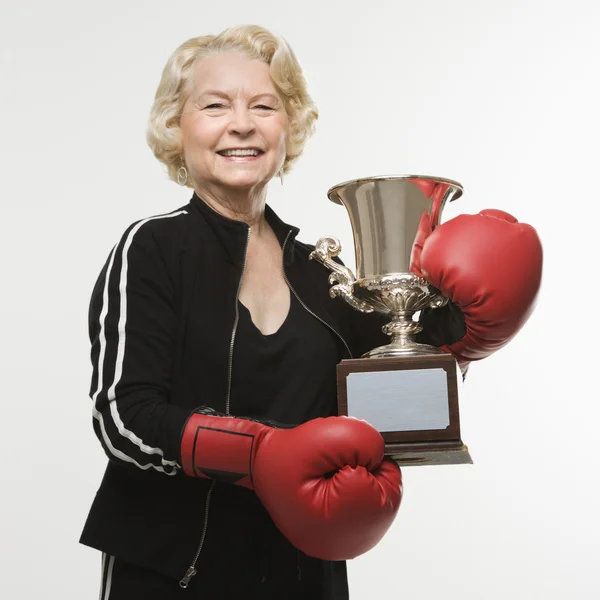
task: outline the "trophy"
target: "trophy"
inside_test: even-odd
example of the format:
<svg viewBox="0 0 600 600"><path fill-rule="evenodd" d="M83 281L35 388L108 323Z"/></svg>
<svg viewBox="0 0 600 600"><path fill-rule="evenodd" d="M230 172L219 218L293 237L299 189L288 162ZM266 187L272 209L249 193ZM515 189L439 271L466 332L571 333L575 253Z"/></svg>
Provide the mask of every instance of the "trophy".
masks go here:
<svg viewBox="0 0 600 600"><path fill-rule="evenodd" d="M327 194L330 200L346 207L352 227L356 262L356 275L333 259L341 250L341 243L334 237L319 238L311 257L330 269L331 297L341 297L358 311L383 313L390 318L382 330L391 338L388 344L372 349L360 358L342 360L337 366L338 414L364 419L380 431L385 442L385 452L401 465L472 464L468 449L461 440L457 382L457 363L452 356L436 347L415 342L415 337L422 329L415 317L418 312L426 308L436 309L446 304L448 299L421 277L410 272L411 259L423 212L427 210L433 229L440 224L442 212L447 202L458 199L464 190L460 184L452 180L426 176L408 175L364 178L342 183L331 188Z"/></svg>

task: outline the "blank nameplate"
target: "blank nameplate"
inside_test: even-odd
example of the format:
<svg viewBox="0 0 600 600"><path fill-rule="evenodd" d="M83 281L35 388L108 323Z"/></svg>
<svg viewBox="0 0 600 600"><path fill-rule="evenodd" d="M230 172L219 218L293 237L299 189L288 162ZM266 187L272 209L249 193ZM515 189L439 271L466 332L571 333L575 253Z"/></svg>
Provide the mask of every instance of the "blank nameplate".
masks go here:
<svg viewBox="0 0 600 600"><path fill-rule="evenodd" d="M346 380L347 388L348 415L365 420L381 432L433 430L444 430L450 425L447 374L443 368L406 370L349 373Z"/></svg>

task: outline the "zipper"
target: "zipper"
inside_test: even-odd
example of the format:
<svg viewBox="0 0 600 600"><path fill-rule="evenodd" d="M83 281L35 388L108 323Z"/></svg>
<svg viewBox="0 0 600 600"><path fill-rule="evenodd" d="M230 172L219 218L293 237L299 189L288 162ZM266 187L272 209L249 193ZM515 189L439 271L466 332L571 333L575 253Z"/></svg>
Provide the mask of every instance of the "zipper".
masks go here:
<svg viewBox="0 0 600 600"><path fill-rule="evenodd" d="M247 235L242 272L236 293L235 306L235 319L230 344L229 355L228 384L226 400L226 414L229 415L230 411L231 387L232 381L233 355L235 339L239 320L239 303L238 305L239 295L247 263L247 252L251 233L251 229L249 226Z"/></svg>
<svg viewBox="0 0 600 600"><path fill-rule="evenodd" d="M230 406L233 362L233 355L235 338L239 321L239 308L238 304L239 296L247 263L247 252L251 233L251 229L249 226L246 241L242 273L237 288L235 300L235 318L231 338L229 352L228 381L226 399L226 414L230 415ZM192 563L179 583L180 587L184 589L188 587L190 579L197 574L196 564L204 544L208 525L208 520L211 496L217 481L213 480L210 488L207 494L203 528L199 545L197 549Z"/></svg>
<svg viewBox="0 0 600 600"><path fill-rule="evenodd" d="M297 577L298 581L301 581L302 579L302 572L300 560L300 551L301 550L297 549Z"/></svg>
<svg viewBox="0 0 600 600"><path fill-rule="evenodd" d="M329 329L331 331L339 338L345 347L350 358L354 357L347 343L338 331L308 308L290 283L285 270L285 251L287 243L292 232L292 230L290 230L287 235L283 247L283 274L287 285L303 308L310 314Z"/></svg>
<svg viewBox="0 0 600 600"><path fill-rule="evenodd" d="M180 580L179 585L183 590L187 588L191 579L197 572L195 566L201 552L207 532L209 509L211 496L216 483L214 479L207 494L205 509L203 529L200 542L193 560L184 577Z"/></svg>

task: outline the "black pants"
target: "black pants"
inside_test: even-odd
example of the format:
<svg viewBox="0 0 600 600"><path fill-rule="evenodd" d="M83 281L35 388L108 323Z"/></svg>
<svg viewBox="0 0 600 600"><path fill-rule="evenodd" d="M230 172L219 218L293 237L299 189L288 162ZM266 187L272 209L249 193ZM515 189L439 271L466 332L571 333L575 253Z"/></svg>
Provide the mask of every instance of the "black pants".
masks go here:
<svg viewBox="0 0 600 600"><path fill-rule="evenodd" d="M324 590L321 581L309 572L299 573L298 577L282 576L275 574L269 578L247 577L233 569L228 577L213 578L198 574L191 580L188 589L182 589L177 580L123 561L107 554L102 554L102 576L99 600L238 600L242 598L248 600L347 600L347 590Z"/></svg>

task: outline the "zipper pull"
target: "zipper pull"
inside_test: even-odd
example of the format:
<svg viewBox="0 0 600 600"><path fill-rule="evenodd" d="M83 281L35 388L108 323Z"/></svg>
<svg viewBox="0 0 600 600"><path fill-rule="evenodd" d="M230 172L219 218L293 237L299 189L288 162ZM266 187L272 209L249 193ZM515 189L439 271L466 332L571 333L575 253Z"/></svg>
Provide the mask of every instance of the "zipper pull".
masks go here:
<svg viewBox="0 0 600 600"><path fill-rule="evenodd" d="M184 589L188 587L189 582L191 579L197 572L196 568L192 567L190 567L186 572L185 576L183 577L179 583L180 587Z"/></svg>

